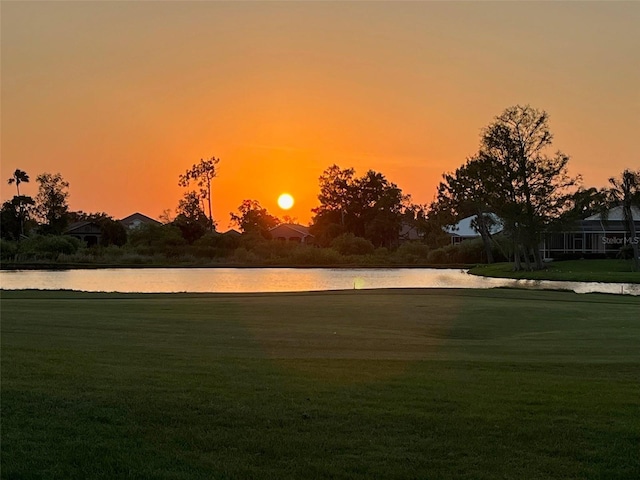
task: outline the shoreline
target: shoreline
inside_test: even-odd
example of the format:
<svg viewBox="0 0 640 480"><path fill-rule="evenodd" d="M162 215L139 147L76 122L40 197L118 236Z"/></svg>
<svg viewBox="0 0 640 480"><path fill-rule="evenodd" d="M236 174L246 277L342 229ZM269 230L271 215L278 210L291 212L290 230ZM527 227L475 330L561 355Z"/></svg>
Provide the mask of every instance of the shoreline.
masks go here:
<svg viewBox="0 0 640 480"><path fill-rule="evenodd" d="M435 265L431 264L418 265L414 264L400 264L396 265L382 264L341 264L319 265L281 265L259 264L250 265L246 264L185 265L167 264L51 264L0 264L0 271L37 270L47 271L72 270L115 269L227 269L340 269L461 269L472 269L476 264L449 264L445 265L439 264Z"/></svg>

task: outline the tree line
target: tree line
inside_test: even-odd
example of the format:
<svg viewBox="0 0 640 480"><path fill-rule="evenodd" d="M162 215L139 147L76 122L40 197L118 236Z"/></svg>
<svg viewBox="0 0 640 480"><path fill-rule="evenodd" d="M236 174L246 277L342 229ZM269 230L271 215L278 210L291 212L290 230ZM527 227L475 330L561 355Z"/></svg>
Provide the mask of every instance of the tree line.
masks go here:
<svg viewBox="0 0 640 480"><path fill-rule="evenodd" d="M369 170L359 177L353 168L342 168L335 163L325 169L319 178L318 206L314 208L310 229L317 246L352 251L394 250L399 247L400 231L408 229L414 231L414 239L434 249L444 246L449 240L442 228L470 216L476 217L473 224L481 239L484 260L492 264L496 255L512 259L515 269L539 269L544 267L539 248L544 233L564 228L577 220L594 213L604 213L615 204L623 207L625 225L632 238L637 237L631 208L640 204L640 171L626 169L620 176L609 178L609 187L600 189L583 187L581 177L568 174L569 155L553 149L553 139L547 113L529 106L517 105L506 109L481 131L478 151L454 171L444 173L433 202L427 205L416 204L381 172ZM37 176L38 194L35 199L20 193L20 185L30 181L27 172L17 169L7 183L16 185L17 195L3 205L0 219L2 238L18 241L32 233L61 235L71 221L90 220L98 223L103 231L103 245L122 245L127 242L127 235L122 226L106 213L89 214L69 211L67 202L69 185L60 174L45 173ZM178 185L186 189L172 217L168 209L160 218L174 232L170 236L175 244L193 245L197 242L214 245L217 225L212 213L212 182L217 176L220 159L213 156L194 164L178 177ZM270 239L270 229L281 223L292 223L296 220L288 217L281 219L271 214L256 199L245 199L230 216L231 221L246 238ZM495 220L500 220L502 229L499 242L492 233ZM638 269L638 244L633 244L633 258Z"/></svg>

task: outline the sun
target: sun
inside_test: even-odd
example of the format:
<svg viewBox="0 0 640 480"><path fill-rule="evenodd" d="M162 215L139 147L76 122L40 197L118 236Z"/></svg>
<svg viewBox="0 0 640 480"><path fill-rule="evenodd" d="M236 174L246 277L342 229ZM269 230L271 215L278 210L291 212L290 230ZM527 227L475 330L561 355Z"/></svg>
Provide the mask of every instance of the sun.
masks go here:
<svg viewBox="0 0 640 480"><path fill-rule="evenodd" d="M289 210L294 204L294 199L291 195L287 193L282 193L278 198L277 202L280 208L284 210Z"/></svg>

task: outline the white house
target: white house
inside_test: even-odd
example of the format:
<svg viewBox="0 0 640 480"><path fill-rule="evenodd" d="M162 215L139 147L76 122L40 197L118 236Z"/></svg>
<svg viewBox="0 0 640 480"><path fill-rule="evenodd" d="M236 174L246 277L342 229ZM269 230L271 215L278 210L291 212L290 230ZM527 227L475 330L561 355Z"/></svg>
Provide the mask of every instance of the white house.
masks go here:
<svg viewBox="0 0 640 480"><path fill-rule="evenodd" d="M443 227L446 233L450 235L452 244L457 244L465 240L479 238L480 234L476 228L475 222L477 215L472 215L461 220L456 224ZM499 233L503 230L503 224L501 219L496 215L492 213L487 214L491 220L489 227L489 233L492 235Z"/></svg>

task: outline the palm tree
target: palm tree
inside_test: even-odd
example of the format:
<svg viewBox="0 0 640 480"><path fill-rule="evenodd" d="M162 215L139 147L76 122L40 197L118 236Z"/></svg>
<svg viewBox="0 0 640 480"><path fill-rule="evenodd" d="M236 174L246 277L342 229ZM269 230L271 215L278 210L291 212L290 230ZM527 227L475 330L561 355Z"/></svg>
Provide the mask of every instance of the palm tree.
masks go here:
<svg viewBox="0 0 640 480"><path fill-rule="evenodd" d="M20 234L24 236L24 227L25 209L25 205L33 204L33 200L29 197L21 197L19 187L20 183L29 183L29 176L26 172L19 169L16 169L11 178L8 179L8 185L15 183L17 190L17 196L13 199L18 202L18 211L20 222Z"/></svg>
<svg viewBox="0 0 640 480"><path fill-rule="evenodd" d="M640 255L638 242L638 238L633 217L634 209L640 209L640 171L635 172L625 168L620 178L612 177L609 179L610 187L608 190L608 195L612 203L622 206L624 222L628 233L633 250L633 266L634 270L640 270Z"/></svg>
<svg viewBox="0 0 640 480"><path fill-rule="evenodd" d="M19 169L16 169L11 178L8 179L8 184L11 184L15 183L16 185L17 191L17 195L20 196L19 185L23 182L28 183L29 181L29 176L26 172Z"/></svg>

